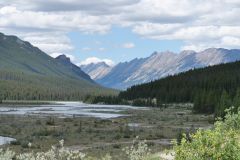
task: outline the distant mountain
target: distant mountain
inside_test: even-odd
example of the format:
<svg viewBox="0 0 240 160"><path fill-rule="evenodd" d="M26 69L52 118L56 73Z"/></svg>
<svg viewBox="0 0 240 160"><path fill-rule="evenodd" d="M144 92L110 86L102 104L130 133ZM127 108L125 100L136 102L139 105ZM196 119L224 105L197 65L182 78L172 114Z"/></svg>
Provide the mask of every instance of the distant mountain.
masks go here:
<svg viewBox="0 0 240 160"><path fill-rule="evenodd" d="M79 99L88 94L103 94L112 92L113 91L102 87L97 84L86 74L77 66L71 63L69 58L63 55L55 59L46 54L36 47L35 47L28 42L22 40L15 36L7 36L1 33L0 34L0 99L38 99L55 100L57 99L62 100Z"/></svg>
<svg viewBox="0 0 240 160"><path fill-rule="evenodd" d="M91 77L92 79L97 80L102 78L108 74L110 72L111 68L111 67L104 62L101 62L97 63L93 63L86 65L82 65L80 66L84 72L88 73Z"/></svg>
<svg viewBox="0 0 240 160"><path fill-rule="evenodd" d="M233 62L239 60L240 60L240 50L235 49L231 50L219 48L210 48L201 52L197 52L188 50L189 51L183 51L178 54L168 51L159 53L155 52L150 56L146 58L135 59L129 62L120 63L108 70L107 74L100 76L102 78L96 78L91 74L95 72L93 64L91 67L91 72L85 70L86 66L82 69L101 85L113 88L121 89L125 89L133 85L140 84L148 82L165 77L169 75L173 75L182 72L187 71L194 68L199 68L218 64L223 63Z"/></svg>
<svg viewBox="0 0 240 160"><path fill-rule="evenodd" d="M109 101L108 97L100 99L101 97L95 103L99 102L103 102L107 103L116 102L116 103L123 102L127 100L133 102L137 102L138 105L146 106L149 105L157 107L162 107L162 104L175 103L194 103L194 112L209 113L214 113L216 117L222 117L225 113L225 109L234 106L235 107L233 111L236 112L240 106L240 61L222 64L195 69L177 74L172 76L168 76L164 78L154 81L138 85L133 86L124 91L120 92L119 96L114 100ZM220 51L230 54L238 53L237 50L232 50L231 52L224 50ZM212 59L211 61L219 60L219 56L213 56L217 59ZM206 62L205 56L201 56L204 60Z"/></svg>

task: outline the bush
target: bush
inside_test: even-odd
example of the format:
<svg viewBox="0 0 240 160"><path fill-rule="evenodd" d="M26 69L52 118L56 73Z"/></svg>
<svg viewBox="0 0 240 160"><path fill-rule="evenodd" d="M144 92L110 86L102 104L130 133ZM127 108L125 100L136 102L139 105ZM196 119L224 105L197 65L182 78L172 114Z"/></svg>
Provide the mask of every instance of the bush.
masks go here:
<svg viewBox="0 0 240 160"><path fill-rule="evenodd" d="M63 140L59 142L59 145L55 146L54 146L49 150L45 152L41 152L33 153L35 152L28 153L24 153L17 155L12 151L8 150L8 149L4 151L5 150L0 149L0 160L112 160L112 157L108 154L105 156L101 158L97 157L97 158L92 157L88 157L83 153L79 151L72 151L63 147L64 142ZM150 152L147 145L144 141L138 141L138 139L136 139L131 147L126 147L124 150L127 155L129 160L150 160L148 157ZM32 144L30 142L27 147L31 148ZM119 149L120 146L115 147ZM150 159L152 160L153 158Z"/></svg>
<svg viewBox="0 0 240 160"><path fill-rule="evenodd" d="M60 143L59 147L52 147L49 151L45 152L31 153L27 153L21 154L16 157L17 160L33 160L31 159L38 160L68 160L66 159L73 160L80 160L84 159L85 156L86 155L78 151L71 151L64 148L63 145L64 141L62 140Z"/></svg>
<svg viewBox="0 0 240 160"><path fill-rule="evenodd" d="M0 149L0 159L3 160L10 160L14 158L15 154L15 153L9 150L8 149L4 151L3 149Z"/></svg>
<svg viewBox="0 0 240 160"><path fill-rule="evenodd" d="M133 141L133 145L129 147L127 147L123 149L129 158L129 160L147 160L147 158L150 154L150 151L147 144L145 143L147 142L142 141L138 142L138 137Z"/></svg>
<svg viewBox="0 0 240 160"><path fill-rule="evenodd" d="M46 125L55 125L55 121L54 118L51 117L50 116L46 122Z"/></svg>
<svg viewBox="0 0 240 160"><path fill-rule="evenodd" d="M192 140L191 142L187 140L186 134L181 141L181 145L175 144L174 148L175 154L175 160L205 160L209 159L226 160L239 160L240 158L240 110L237 114L233 114L232 109L228 109L225 118L224 116L224 121L220 119L214 124L214 129L209 130L199 130L194 134L190 135Z"/></svg>

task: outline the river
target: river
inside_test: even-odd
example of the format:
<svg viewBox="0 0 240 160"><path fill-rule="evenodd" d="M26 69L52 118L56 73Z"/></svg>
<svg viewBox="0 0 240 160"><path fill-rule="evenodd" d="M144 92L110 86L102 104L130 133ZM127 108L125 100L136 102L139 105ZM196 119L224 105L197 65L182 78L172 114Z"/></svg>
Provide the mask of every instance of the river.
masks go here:
<svg viewBox="0 0 240 160"><path fill-rule="evenodd" d="M77 116L75 117L86 116L100 118L107 119L111 118L115 118L128 115L121 113L122 111L131 110L147 109L147 108L122 105L103 105L91 104L87 104L80 102L54 102L54 104L46 105L1 105L0 110L0 114L5 115L22 115L26 116L29 115L44 116L42 117L49 116L55 116L64 118L66 117L70 117Z"/></svg>
<svg viewBox="0 0 240 160"><path fill-rule="evenodd" d="M0 145L9 144L11 142L16 140L16 139L8 137L4 137L0 136Z"/></svg>

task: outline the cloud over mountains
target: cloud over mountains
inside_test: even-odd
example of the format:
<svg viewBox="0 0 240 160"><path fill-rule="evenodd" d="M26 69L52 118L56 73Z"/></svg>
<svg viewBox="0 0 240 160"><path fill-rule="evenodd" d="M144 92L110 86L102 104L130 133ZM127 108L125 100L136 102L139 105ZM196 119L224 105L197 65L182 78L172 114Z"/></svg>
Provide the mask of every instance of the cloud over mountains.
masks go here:
<svg viewBox="0 0 240 160"><path fill-rule="evenodd" d="M204 48L213 47L240 48L240 21L238 21L240 13L240 0L181 0L130 0L93 0L89 1L81 0L50 0L46 1L40 0L25 0L23 1L13 0L9 1L0 2L0 27L1 31L10 34L15 34L39 47L51 55L54 52L70 52L74 47L67 35L70 31L78 31L87 34L104 34L109 32L114 25L129 28L134 33L145 38L161 40L182 40L184 44L181 49L189 49L200 50Z"/></svg>

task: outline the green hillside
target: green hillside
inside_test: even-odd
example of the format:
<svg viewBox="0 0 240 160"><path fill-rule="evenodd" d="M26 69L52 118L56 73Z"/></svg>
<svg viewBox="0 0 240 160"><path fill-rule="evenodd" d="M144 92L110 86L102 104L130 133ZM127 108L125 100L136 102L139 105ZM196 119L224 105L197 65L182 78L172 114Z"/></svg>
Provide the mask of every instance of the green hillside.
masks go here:
<svg viewBox="0 0 240 160"><path fill-rule="evenodd" d="M73 64L69 68L69 64L65 64L60 61L49 56L37 48L33 46L28 42L23 41L18 38L14 36L7 36L1 33L0 34L0 93L1 99L19 99L54 100L77 100L81 99L85 96L90 94L99 95L105 95L114 94L115 91L108 89L102 87L92 81L88 75L81 71L81 69ZM74 71L72 68L74 65Z"/></svg>
<svg viewBox="0 0 240 160"><path fill-rule="evenodd" d="M214 66L198 69L193 70L173 76L171 76L145 84L134 86L124 91L119 94L118 100L129 100L137 102L144 105L148 103L152 102L153 99L156 99L156 103L151 105L156 106L160 106L165 103L184 102L194 102L194 110L197 112L210 113L214 113L218 116L223 116L224 110L228 107L232 106L239 107L240 105L240 62L233 62L235 63L222 64Z"/></svg>

